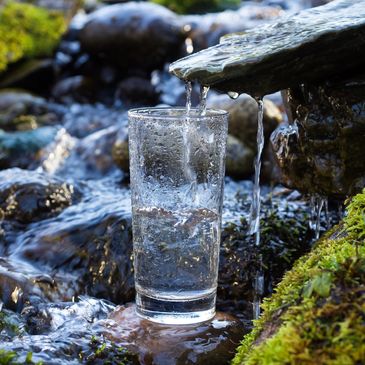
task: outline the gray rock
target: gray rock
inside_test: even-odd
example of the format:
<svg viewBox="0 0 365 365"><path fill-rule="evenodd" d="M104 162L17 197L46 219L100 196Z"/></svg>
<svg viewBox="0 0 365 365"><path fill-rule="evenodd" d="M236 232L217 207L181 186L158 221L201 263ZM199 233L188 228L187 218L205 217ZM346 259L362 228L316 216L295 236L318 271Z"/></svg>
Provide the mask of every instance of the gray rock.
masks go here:
<svg viewBox="0 0 365 365"><path fill-rule="evenodd" d="M226 175L236 178L249 178L254 171L254 160L257 149L256 139L258 111L257 102L246 94L235 100L222 95L211 98L209 106L213 108L228 110L229 114L229 126L228 128L230 136L227 141ZM271 158L271 150L269 142L271 134L282 121L282 115L280 111L273 102L269 100L264 100L264 131L265 143L263 160L264 180L269 181L274 176L273 171L276 165L275 160Z"/></svg>
<svg viewBox="0 0 365 365"><path fill-rule="evenodd" d="M63 79L59 81L53 86L52 91L52 96L58 101L67 104L71 104L75 102L84 103L90 102L91 103L96 101L96 99L98 88L98 84L92 78L80 75L76 75Z"/></svg>
<svg viewBox="0 0 365 365"><path fill-rule="evenodd" d="M347 73L353 74L354 70L362 68L365 60L365 1L343 0L337 0L321 7L305 10L296 15L282 18L279 22L246 32L242 34L231 35L224 38L219 45L207 49L177 61L170 66L170 71L180 78L190 80L196 80L205 85L210 85L217 89L225 92L232 91L240 93L244 92L260 96L306 82L327 80L337 75Z"/></svg>
<svg viewBox="0 0 365 365"><path fill-rule="evenodd" d="M216 97L210 102L210 106L213 108L223 109L229 112L229 133L237 138L256 153L256 143L257 127L258 109L257 102L252 98L247 95L242 95L239 99L233 100L225 96ZM264 100L264 128L265 140L268 141L271 133L282 121L282 116L280 111L271 100Z"/></svg>
<svg viewBox="0 0 365 365"><path fill-rule="evenodd" d="M117 65L126 71L130 69L138 69L149 71L160 68L167 62L177 58L184 42L182 27L176 15L167 9L156 4L131 2L126 4L116 4L99 9L91 14L88 21L80 33L81 46L85 51L106 61Z"/></svg>
<svg viewBox="0 0 365 365"><path fill-rule="evenodd" d="M21 89L4 89L0 91L0 128L7 131L24 130L33 129L40 125L52 125L61 119L64 111L64 107L46 101L44 98L31 94L28 92Z"/></svg>
<svg viewBox="0 0 365 365"><path fill-rule="evenodd" d="M254 151L246 146L239 140L235 137L228 135L227 141L226 154L226 175L236 178L246 178L250 176L253 172L253 164L255 155Z"/></svg>

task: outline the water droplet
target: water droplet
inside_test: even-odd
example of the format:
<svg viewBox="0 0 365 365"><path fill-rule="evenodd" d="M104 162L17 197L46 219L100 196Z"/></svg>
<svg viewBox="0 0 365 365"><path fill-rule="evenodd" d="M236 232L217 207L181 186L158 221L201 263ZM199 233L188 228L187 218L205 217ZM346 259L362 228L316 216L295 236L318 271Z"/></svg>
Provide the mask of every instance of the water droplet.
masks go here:
<svg viewBox="0 0 365 365"><path fill-rule="evenodd" d="M239 97L239 93L233 91L229 91L228 94L228 95L230 98L235 100L236 99Z"/></svg>

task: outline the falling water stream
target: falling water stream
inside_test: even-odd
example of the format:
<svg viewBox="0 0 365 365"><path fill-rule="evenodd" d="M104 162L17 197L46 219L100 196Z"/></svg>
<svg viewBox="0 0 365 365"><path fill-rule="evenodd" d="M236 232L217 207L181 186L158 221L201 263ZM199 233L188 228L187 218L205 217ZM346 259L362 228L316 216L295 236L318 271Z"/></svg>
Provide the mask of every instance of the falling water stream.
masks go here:
<svg viewBox="0 0 365 365"><path fill-rule="evenodd" d="M186 111L187 117L190 113L191 108L192 100L191 102L192 88L192 83L188 81L188 82L185 83L186 97Z"/></svg>
<svg viewBox="0 0 365 365"><path fill-rule="evenodd" d="M201 86L200 101L198 108L199 115L204 116L205 116L207 107L207 97L210 87L208 86Z"/></svg>
<svg viewBox="0 0 365 365"><path fill-rule="evenodd" d="M318 240L320 236L321 222L321 216L323 208L324 208L325 212L326 224L326 228L328 229L330 225L329 219L328 206L328 199L325 197L315 194L310 197L310 200L311 214L309 222L309 226L315 233L315 239Z"/></svg>
<svg viewBox="0 0 365 365"><path fill-rule="evenodd" d="M259 245L260 241L260 183L261 161L261 157L264 145L263 113L264 108L263 99L261 98L257 98L258 110L258 118L257 141L257 154L255 160L255 168L254 185L252 198L252 202L250 214L250 224L249 233L255 235L255 241L256 245Z"/></svg>
<svg viewBox="0 0 365 365"><path fill-rule="evenodd" d="M251 206L250 213L250 220L249 233L255 236L255 242L256 246L260 245L260 221L261 199L260 184L261 162L261 157L264 145L264 138L263 117L264 107L263 98L256 98L258 107L257 142L257 154L255 160L255 172ZM262 258L260 254L259 262L254 282L255 296L253 300L253 315L256 320L260 316L260 304L264 289L264 279Z"/></svg>

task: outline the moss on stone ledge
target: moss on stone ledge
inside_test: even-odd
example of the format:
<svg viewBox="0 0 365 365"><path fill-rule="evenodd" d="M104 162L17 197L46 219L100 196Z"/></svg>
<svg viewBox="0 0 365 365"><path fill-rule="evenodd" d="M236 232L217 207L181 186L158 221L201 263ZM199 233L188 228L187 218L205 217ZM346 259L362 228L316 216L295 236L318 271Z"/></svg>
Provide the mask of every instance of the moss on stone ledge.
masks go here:
<svg viewBox="0 0 365 365"><path fill-rule="evenodd" d="M244 338L233 361L234 365L244 364L249 365L301 364L315 365L328 364L338 365L363 364L365 360L365 188L363 192L354 197L347 207L347 215L342 225L335 228L319 241L309 254L299 259L277 287L273 296L264 301L262 307L264 311L260 319L256 321L253 331Z"/></svg>
<svg viewBox="0 0 365 365"><path fill-rule="evenodd" d="M9 1L2 8L0 5L0 72L4 71L8 65L21 59L28 57L49 56L53 51L66 27L66 23L62 15L56 12L50 12L45 9L28 4L20 4Z"/></svg>

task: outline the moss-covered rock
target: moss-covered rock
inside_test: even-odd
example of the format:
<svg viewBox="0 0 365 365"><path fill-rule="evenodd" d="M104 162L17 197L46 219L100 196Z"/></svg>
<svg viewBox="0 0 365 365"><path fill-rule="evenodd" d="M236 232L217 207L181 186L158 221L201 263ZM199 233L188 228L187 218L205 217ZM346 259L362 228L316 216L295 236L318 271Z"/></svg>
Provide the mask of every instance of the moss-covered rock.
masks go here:
<svg viewBox="0 0 365 365"><path fill-rule="evenodd" d="M0 72L4 71L9 64L17 61L22 58L44 56L50 55L53 51L66 28L66 24L63 16L55 12L50 12L45 9L28 4L20 4L10 1L2 8L0 8Z"/></svg>
<svg viewBox="0 0 365 365"><path fill-rule="evenodd" d="M362 193L355 196L347 209L347 215L342 225L338 226L319 241L310 253L297 261L292 270L287 273L276 289L274 295L263 303L264 314L256 321L253 331L245 337L233 361L233 365L300 364L358 364L363 363L365 356L365 246L364 242L365 232L365 188Z"/></svg>

